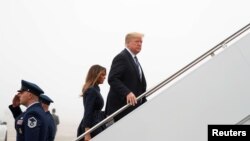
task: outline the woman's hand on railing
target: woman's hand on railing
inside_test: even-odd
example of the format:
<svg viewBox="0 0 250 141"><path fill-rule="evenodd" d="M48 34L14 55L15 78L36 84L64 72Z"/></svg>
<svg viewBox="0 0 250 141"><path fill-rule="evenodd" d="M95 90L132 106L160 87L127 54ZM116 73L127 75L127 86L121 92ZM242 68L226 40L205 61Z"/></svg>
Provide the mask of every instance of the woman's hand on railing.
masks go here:
<svg viewBox="0 0 250 141"><path fill-rule="evenodd" d="M89 132L88 134L85 135L84 140L85 141L90 141L91 140L91 136ZM91 128L85 128L85 132L89 130Z"/></svg>

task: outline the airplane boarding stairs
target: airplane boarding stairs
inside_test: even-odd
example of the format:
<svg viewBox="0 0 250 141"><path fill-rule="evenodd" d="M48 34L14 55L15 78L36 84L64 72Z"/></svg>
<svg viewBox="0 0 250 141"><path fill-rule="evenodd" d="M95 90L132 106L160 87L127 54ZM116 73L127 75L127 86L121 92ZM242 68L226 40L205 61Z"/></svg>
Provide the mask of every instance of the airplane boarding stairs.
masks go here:
<svg viewBox="0 0 250 141"><path fill-rule="evenodd" d="M161 90L159 94L120 120L92 139L92 141L152 141L156 140L161 141L167 140L174 141L207 141L207 130L209 124L243 124L249 121L242 118L247 117L249 120L250 110L250 42L249 25L246 26L228 38L193 62L188 65L165 81L160 88ZM207 57L211 57L211 58L175 82L170 86L166 88L166 84ZM223 50L216 54L216 53L219 49Z"/></svg>

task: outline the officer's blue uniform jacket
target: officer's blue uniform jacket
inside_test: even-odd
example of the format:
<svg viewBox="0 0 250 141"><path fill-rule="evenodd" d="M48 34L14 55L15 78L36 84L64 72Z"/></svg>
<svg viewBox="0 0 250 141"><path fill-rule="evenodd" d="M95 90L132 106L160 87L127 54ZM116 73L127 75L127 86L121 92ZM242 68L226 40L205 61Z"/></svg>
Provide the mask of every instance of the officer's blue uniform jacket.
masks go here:
<svg viewBox="0 0 250 141"><path fill-rule="evenodd" d="M17 136L16 140L19 141L46 141L48 130L48 125L46 117L46 114L39 103L35 103L29 107L22 113L19 116L15 117L16 114L14 112L13 115L15 118L15 128L17 132Z"/></svg>
<svg viewBox="0 0 250 141"><path fill-rule="evenodd" d="M46 113L47 118L48 122L47 120L48 126L48 134L47 141L54 141L56 130L56 126L53 118L50 112L48 110Z"/></svg>
<svg viewBox="0 0 250 141"><path fill-rule="evenodd" d="M53 118L50 112L48 111L47 110L46 114L48 126L47 141L54 141L56 130L56 126ZM42 103L48 105L50 105L50 103L53 103L53 100L51 99L46 95L43 94L39 96L41 104Z"/></svg>

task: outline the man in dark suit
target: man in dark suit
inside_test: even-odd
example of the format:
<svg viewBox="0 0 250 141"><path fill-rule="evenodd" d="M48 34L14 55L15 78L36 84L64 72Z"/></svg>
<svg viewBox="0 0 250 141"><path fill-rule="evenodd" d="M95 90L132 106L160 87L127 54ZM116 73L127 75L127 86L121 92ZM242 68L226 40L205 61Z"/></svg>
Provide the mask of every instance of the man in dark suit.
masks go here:
<svg viewBox="0 0 250 141"><path fill-rule="evenodd" d="M56 134L57 132L57 128L59 127L57 127L60 123L60 120L58 115L56 115L56 110L54 107L52 110L52 116L54 120L56 127L55 125L56 128L55 133ZM56 135L55 135L55 136L56 136Z"/></svg>
<svg viewBox="0 0 250 141"><path fill-rule="evenodd" d="M114 116L114 121L117 121L142 104L147 101L146 100L145 96L142 100L137 101L136 98L137 97L146 91L146 81L141 65L140 65L136 56L141 50L141 48L143 40L142 40L144 35L140 33L133 32L126 35L125 40L125 42L126 48L116 56L113 60L109 74L108 78L108 82L110 86L110 88L107 99L106 109L107 115L110 115L128 103L132 105L127 109L122 112L115 117Z"/></svg>
<svg viewBox="0 0 250 141"><path fill-rule="evenodd" d="M22 79L21 84L22 85L20 90L18 90L18 94L14 96L12 103L12 105L9 105L9 109L10 109L15 119L15 127L17 134L16 140L19 141L46 141L48 126L46 115L39 102L39 96L44 93L42 89L40 87L33 83L23 80ZM22 111L20 107L20 104L28 108L23 112Z"/></svg>

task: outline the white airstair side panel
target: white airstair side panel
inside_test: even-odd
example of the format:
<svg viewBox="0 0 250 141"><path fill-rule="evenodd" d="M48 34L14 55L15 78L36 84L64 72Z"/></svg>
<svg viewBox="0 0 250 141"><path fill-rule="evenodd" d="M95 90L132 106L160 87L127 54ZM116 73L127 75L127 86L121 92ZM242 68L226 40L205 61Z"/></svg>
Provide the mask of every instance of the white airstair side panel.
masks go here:
<svg viewBox="0 0 250 141"><path fill-rule="evenodd" d="M94 138L93 141L167 141L207 141L207 128L208 124L235 124L245 117L250 114L250 34L248 34L230 46L226 48L222 52L215 56L187 75L169 87L164 90L158 95L116 123Z"/></svg>

